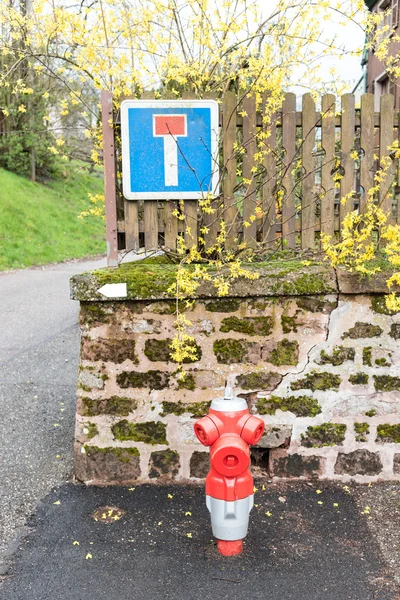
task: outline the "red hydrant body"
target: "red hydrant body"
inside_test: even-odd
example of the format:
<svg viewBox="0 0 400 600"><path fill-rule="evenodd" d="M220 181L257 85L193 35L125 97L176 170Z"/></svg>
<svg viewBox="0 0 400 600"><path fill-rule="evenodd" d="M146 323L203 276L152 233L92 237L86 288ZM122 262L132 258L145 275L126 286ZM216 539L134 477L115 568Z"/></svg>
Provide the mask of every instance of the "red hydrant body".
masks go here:
<svg viewBox="0 0 400 600"><path fill-rule="evenodd" d="M264 423L261 419L250 415L245 399L232 397L232 391L227 387L225 397L214 400L211 405L208 415L195 423L194 428L196 436L203 445L210 446L210 456L211 468L206 479L206 502L211 514L213 534L219 541L219 547L222 552L232 554L241 552L241 543L236 546L236 552L229 546L229 542L241 540L247 535L249 513L253 505L253 478L250 472L250 454L249 445L257 444L264 431ZM228 542L225 546L220 541Z"/></svg>

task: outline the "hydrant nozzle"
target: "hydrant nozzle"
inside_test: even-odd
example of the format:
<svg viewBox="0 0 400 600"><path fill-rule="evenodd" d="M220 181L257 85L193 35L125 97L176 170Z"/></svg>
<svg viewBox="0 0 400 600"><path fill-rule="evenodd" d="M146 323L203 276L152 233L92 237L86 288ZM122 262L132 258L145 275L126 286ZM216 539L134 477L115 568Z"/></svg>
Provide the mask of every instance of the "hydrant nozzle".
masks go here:
<svg viewBox="0 0 400 600"><path fill-rule="evenodd" d="M217 538L219 551L226 556L240 553L242 549L242 539L247 535L249 518L249 513L253 505L253 479L249 469L250 465L250 452L249 445L257 444L264 431L264 421L250 414L244 398L234 397L232 387L227 387L223 398L213 399L208 415L195 423L194 428L196 436L204 446L210 446L210 457L211 467L206 479L206 504L211 514L211 519L213 535Z"/></svg>

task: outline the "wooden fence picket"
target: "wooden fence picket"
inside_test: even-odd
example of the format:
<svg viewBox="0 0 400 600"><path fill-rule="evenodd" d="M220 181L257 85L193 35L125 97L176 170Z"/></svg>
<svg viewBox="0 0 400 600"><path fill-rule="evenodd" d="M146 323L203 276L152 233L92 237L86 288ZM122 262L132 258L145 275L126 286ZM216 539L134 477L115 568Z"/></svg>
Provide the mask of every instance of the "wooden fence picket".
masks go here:
<svg viewBox="0 0 400 600"><path fill-rule="evenodd" d="M262 240L267 243L267 247L273 247L276 239L276 150L276 123L277 117L274 113L270 118L270 122L268 125L263 123L263 128L268 137L265 140L266 149L262 145L261 149L266 152L263 159L263 165L265 169L265 174L263 183L262 194L263 201L262 204L263 215ZM266 105L268 99L265 94L263 100L262 114L264 117Z"/></svg>
<svg viewBox="0 0 400 600"><path fill-rule="evenodd" d="M346 197L346 201L341 201L339 209L340 217L341 226L346 215L353 210L354 196L350 195L354 188L354 177L355 173L354 166L354 159L351 155L355 148L355 97L351 94L342 95L341 114L341 169L343 169L342 177L340 180L340 190L342 200Z"/></svg>
<svg viewBox="0 0 400 600"><path fill-rule="evenodd" d="M320 215L320 231L325 234L334 237L334 208L335 192L332 175L334 169L335 153L335 96L330 94L322 96L321 111L321 145L324 152L322 160L321 175L321 181L322 193Z"/></svg>
<svg viewBox="0 0 400 600"><path fill-rule="evenodd" d="M282 117L282 145L285 153L282 167L283 171L282 182L284 194L282 200L282 205L281 209L282 217L282 236L288 248L294 249L296 245L296 213L295 198L294 163L296 156L296 95L293 93L287 93L283 102Z"/></svg>
<svg viewBox="0 0 400 600"><path fill-rule="evenodd" d="M237 178L237 162L234 147L236 140L236 133L237 127L236 123L237 107L237 98L236 93L232 91L228 91L224 96L223 103L223 128L222 132L223 138L223 178L224 218L227 228L227 238L226 243L228 248L233 247L235 243L234 241L237 235L238 225L238 211L234 194Z"/></svg>
<svg viewBox="0 0 400 600"><path fill-rule="evenodd" d="M361 120L360 143L362 154L360 164L360 184L362 189L362 193L360 199L360 212L364 211L368 198L368 190L372 188L374 182L373 178L374 156L374 98L373 94L364 94L361 99Z"/></svg>
<svg viewBox="0 0 400 600"><path fill-rule="evenodd" d="M385 173L382 179L379 192L379 204L388 216L388 222L393 223L392 206L392 195L391 188L393 181L393 165L390 157L391 149L393 142L393 127L394 107L393 96L385 93L380 100L380 116L379 145L380 151L379 153L380 167ZM385 160L389 160L389 164L385 167Z"/></svg>
<svg viewBox="0 0 400 600"><path fill-rule="evenodd" d="M316 137L316 120L315 103L311 94L303 94L302 113L302 182L301 205L301 245L302 249L312 249L314 245L315 221L315 161L313 155Z"/></svg>
<svg viewBox="0 0 400 600"><path fill-rule="evenodd" d="M254 157L257 151L256 124L256 101L255 94L245 96L242 101L243 111L243 147L245 151L243 158L243 179L251 183L245 183L245 193L243 203L243 221L249 225L243 227L243 239L250 247L255 246L257 224L255 218L255 212L257 204L255 170L257 167Z"/></svg>

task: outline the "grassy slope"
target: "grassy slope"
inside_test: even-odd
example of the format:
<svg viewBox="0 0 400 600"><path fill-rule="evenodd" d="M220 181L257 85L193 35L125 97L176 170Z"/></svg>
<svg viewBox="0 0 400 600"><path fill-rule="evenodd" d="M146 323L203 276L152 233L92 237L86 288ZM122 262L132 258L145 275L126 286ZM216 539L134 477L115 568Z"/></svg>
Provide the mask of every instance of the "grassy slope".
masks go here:
<svg viewBox="0 0 400 600"><path fill-rule="evenodd" d="M89 201L87 193L103 193L103 181L99 174L89 174L86 170L75 165L72 172L63 178L52 180L45 185L32 182L0 168L0 270L38 265L105 252L105 224L100 218L93 217L77 218L81 211L88 207Z"/></svg>

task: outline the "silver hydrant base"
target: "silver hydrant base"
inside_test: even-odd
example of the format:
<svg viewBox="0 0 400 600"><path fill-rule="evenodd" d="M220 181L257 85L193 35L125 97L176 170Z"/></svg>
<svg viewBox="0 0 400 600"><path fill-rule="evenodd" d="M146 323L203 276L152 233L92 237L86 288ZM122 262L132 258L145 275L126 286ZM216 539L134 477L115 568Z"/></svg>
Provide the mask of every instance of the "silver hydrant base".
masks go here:
<svg viewBox="0 0 400 600"><path fill-rule="evenodd" d="M248 531L249 519L249 515L254 503L254 495L252 494L245 498L234 501L227 501L219 499L206 495L206 505L211 514L211 519L213 536L220 540L232 541L242 539L246 537Z"/></svg>

